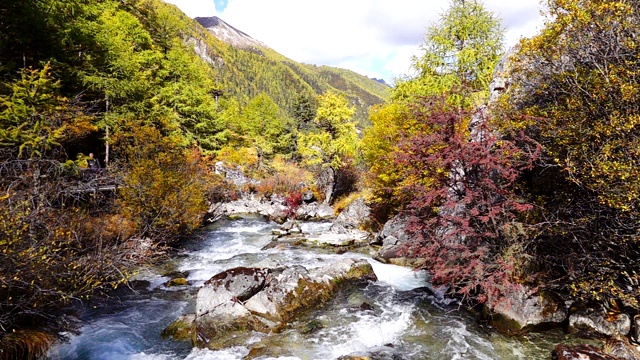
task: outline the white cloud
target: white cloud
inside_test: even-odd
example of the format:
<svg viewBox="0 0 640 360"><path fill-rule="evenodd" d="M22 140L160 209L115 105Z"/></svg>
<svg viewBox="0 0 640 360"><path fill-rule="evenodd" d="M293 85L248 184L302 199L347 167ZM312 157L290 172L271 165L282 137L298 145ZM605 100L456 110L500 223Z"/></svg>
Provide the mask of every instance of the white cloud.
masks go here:
<svg viewBox="0 0 640 360"><path fill-rule="evenodd" d="M300 0L230 0L224 13L218 15L225 21L294 60L301 62L342 67L350 69L371 77L383 78L388 81L409 71L411 55L417 54L419 45L428 26L439 19L439 15L448 8L449 0L434 0L417 2L413 0L326 0L322 1ZM508 46L514 45L521 36L532 36L540 27L539 0L485 0L485 6L503 20L503 25L507 28L506 41ZM176 4L191 17L215 15L213 0L166 0Z"/></svg>

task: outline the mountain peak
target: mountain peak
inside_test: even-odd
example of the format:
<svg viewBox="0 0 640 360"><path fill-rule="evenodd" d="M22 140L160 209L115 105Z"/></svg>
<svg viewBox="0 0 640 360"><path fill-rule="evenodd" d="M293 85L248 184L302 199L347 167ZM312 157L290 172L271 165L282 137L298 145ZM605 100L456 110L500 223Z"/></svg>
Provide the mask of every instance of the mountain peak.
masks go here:
<svg viewBox="0 0 640 360"><path fill-rule="evenodd" d="M211 17L197 17L194 19L219 39L233 46L244 49L260 47L267 47L265 44L253 38L249 35L235 28L218 17L215 16Z"/></svg>

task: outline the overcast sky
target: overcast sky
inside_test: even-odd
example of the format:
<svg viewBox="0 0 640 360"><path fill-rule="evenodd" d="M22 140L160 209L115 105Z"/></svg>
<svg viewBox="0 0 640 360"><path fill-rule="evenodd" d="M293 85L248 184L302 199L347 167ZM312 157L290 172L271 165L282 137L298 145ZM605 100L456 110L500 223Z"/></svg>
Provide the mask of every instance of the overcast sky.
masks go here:
<svg viewBox="0 0 640 360"><path fill-rule="evenodd" d="M438 20L449 4L449 0L323 0L164 0L176 5L190 17L218 16L226 22L295 61L319 65L327 65L349 69L370 77L382 78L391 83L395 77L410 74L411 55L419 53L418 49L427 27ZM528 37L537 33L542 26L541 7L539 0L484 0L485 7L496 14L502 20L506 33L506 46L516 44L520 37Z"/></svg>

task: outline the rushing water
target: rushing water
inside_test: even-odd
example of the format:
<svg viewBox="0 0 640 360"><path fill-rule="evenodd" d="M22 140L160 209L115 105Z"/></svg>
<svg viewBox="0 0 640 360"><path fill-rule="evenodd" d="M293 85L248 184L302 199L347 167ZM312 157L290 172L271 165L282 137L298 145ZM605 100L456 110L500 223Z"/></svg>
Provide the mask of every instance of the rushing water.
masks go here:
<svg viewBox="0 0 640 360"><path fill-rule="evenodd" d="M278 226L257 217L232 221L221 221L208 228L202 237L186 245L183 254L161 266L140 271L135 291L126 291L97 308L87 305L81 316L85 324L77 334L69 334L69 341L53 348L49 354L50 359L209 359L230 360L241 359L249 353L250 347L259 343L270 350L262 359L336 359L343 355L375 353L378 359L549 359L553 344L563 340L562 333L548 333L516 338L503 336L480 326L471 315L421 289L428 285L425 274L397 266L382 264L362 254L350 253L338 255L325 251L304 249L284 250L280 249L260 250L271 241L271 230ZM322 266L335 259L345 257L368 258L379 280L365 287L339 293L329 304L292 324L289 329L275 335L253 334L246 345L216 351L192 348L190 344L159 337L162 330L180 315L193 311L197 288L214 275L224 270L239 266L269 267L298 264L310 268ZM178 271L187 273L188 286L168 288L164 285L171 277L162 275ZM330 223L304 223L304 233L317 234L327 231ZM309 332L308 324L318 324L317 328Z"/></svg>

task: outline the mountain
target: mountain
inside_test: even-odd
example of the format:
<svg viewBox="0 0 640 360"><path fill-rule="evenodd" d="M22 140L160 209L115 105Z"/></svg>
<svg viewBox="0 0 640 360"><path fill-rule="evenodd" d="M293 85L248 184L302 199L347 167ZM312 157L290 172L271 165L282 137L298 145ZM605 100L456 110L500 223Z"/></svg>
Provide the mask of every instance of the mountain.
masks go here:
<svg viewBox="0 0 640 360"><path fill-rule="evenodd" d="M302 96L311 97L332 90L344 93L356 108L356 120L363 127L369 124L368 111L371 106L385 102L390 88L385 84L349 70L317 65L299 63L284 56L217 17L196 17L195 20L217 39L230 46L225 49L218 46L208 49L214 57L218 56L219 69L224 79L224 91L246 101L264 91L277 102L279 106L293 114L296 99Z"/></svg>
<svg viewBox="0 0 640 360"><path fill-rule="evenodd" d="M196 17L195 20L219 39L235 47L243 49L260 48L264 48L268 46L225 22L217 16L211 17Z"/></svg>

